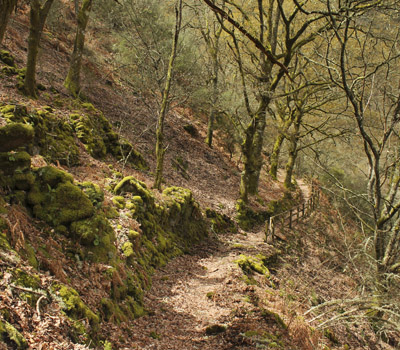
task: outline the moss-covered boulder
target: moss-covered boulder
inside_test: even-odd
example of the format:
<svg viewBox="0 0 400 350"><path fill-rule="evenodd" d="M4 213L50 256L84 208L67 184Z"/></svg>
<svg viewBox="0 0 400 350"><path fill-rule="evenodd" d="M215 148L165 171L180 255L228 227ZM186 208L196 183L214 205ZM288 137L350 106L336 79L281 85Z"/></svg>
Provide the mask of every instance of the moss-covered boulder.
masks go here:
<svg viewBox="0 0 400 350"><path fill-rule="evenodd" d="M106 235L112 234L113 230L109 222L105 216L100 214L96 214L86 219L72 222L70 229L71 234L79 240L82 244L89 245L99 246L101 243L101 238ZM114 247L109 247L110 251L115 251Z"/></svg>
<svg viewBox="0 0 400 350"><path fill-rule="evenodd" d="M206 216L209 221L210 222L212 231L218 234L221 233L229 232L233 233L237 232L237 228L234 222L231 218L224 214L221 214L216 211L209 208L207 208L206 211Z"/></svg>
<svg viewBox="0 0 400 350"><path fill-rule="evenodd" d="M62 303L62 308L67 315L71 318L75 320L80 320L85 319L89 321L90 326L95 327L99 324L100 319L98 315L93 312L81 299L78 292L74 289L66 285L62 284L56 284L51 287L52 292L61 299Z"/></svg>
<svg viewBox="0 0 400 350"><path fill-rule="evenodd" d="M21 123L31 125L34 130L34 134L33 145L46 160L50 162L58 162L64 165L73 166L79 164L79 149L76 143L74 130L69 123L51 113L46 109L39 109L32 112L28 113L25 106L22 107L9 105L0 108L0 111L7 120L11 123Z"/></svg>
<svg viewBox="0 0 400 350"><path fill-rule="evenodd" d="M31 143L34 137L34 131L32 126L20 123L10 123L5 126L0 128L0 152L8 152L12 150L15 150L20 147L28 145Z"/></svg>
<svg viewBox="0 0 400 350"><path fill-rule="evenodd" d="M84 183L79 183L78 186L88 197L91 201L94 207L98 209L101 208L104 201L104 193L98 185L90 182L82 182Z"/></svg>
<svg viewBox="0 0 400 350"><path fill-rule="evenodd" d="M255 256L250 256L240 255L239 259L236 262L241 269L242 269L245 274L249 275L254 273L255 272L265 276L268 277L270 276L270 273L268 269L265 265L264 262L266 259L266 257L260 254L259 254Z"/></svg>
<svg viewBox="0 0 400 350"><path fill-rule="evenodd" d="M154 204L154 198L144 182L138 180L132 176L128 176L118 183L114 189L114 193L118 195L124 194L126 193L130 193L134 196L140 197L143 202L147 204Z"/></svg>
<svg viewBox="0 0 400 350"><path fill-rule="evenodd" d="M29 194L28 199L33 206L33 212L36 217L45 221L54 226L67 225L73 222L91 217L94 213L94 208L88 197L76 186L70 183L62 183L53 190L43 192L40 187L35 186Z"/></svg>
<svg viewBox="0 0 400 350"><path fill-rule="evenodd" d="M70 119L77 136L84 144L88 152L94 157L100 159L104 158L107 153L112 155L119 159L123 159L132 165L140 169L147 169L148 167L145 161L139 152L138 153L129 142L123 139L115 132L114 132L110 123L101 112L96 109L91 103L84 103L82 106L85 112L79 113L74 113L70 114Z"/></svg>
<svg viewBox="0 0 400 350"><path fill-rule="evenodd" d="M254 226L263 224L270 216L270 214L267 210L263 210L255 211L242 200L238 200L236 206L237 214L236 219L240 228L244 230L251 230Z"/></svg>
<svg viewBox="0 0 400 350"><path fill-rule="evenodd" d="M21 152L4 152L0 153L0 174L7 175L12 175L17 172L21 173L29 169L31 165L31 157L27 152L23 151Z"/></svg>
<svg viewBox="0 0 400 350"><path fill-rule="evenodd" d="M62 225L66 226L73 222L85 219L94 215L94 208L91 201L79 187L72 184L72 176L58 169L51 167L45 167L36 170L36 181L29 192L27 198L28 202L32 207L33 213L36 217L45 221L51 225L56 227Z"/></svg>
<svg viewBox="0 0 400 350"><path fill-rule="evenodd" d="M163 198L166 208L166 213L172 230L178 233L189 243L199 242L202 239L207 235L207 228L202 214L198 204L194 199L191 191L190 190L178 187L172 187L164 189L163 193Z"/></svg>
<svg viewBox="0 0 400 350"><path fill-rule="evenodd" d="M0 53L0 61L1 61L8 66L16 68L14 57L10 54L10 52L5 50L1 50Z"/></svg>

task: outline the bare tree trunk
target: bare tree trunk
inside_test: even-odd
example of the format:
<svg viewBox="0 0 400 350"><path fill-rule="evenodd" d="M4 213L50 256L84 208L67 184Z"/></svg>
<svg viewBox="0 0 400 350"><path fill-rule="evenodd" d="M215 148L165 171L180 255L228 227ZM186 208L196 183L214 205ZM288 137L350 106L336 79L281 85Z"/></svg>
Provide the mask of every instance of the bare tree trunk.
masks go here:
<svg viewBox="0 0 400 350"><path fill-rule="evenodd" d="M74 43L74 47L73 52L71 58L69 70L67 76L65 80L64 85L72 95L77 96L80 90L80 75L82 60L85 38L85 33L89 18L92 6L92 0L83 0L82 5L79 9L77 17L77 29Z"/></svg>
<svg viewBox="0 0 400 350"><path fill-rule="evenodd" d="M218 58L216 54L214 58L213 56L213 76L212 80L213 82L212 95L210 113L208 121L208 125L207 132L206 142L209 147L213 147L212 146L214 127L214 123L217 111L218 91L218 69L219 71Z"/></svg>
<svg viewBox="0 0 400 350"><path fill-rule="evenodd" d="M285 138L284 134L280 132L278 135L274 144L270 159L270 174L275 181L277 178L278 165L281 148L282 145Z"/></svg>
<svg viewBox="0 0 400 350"><path fill-rule="evenodd" d="M292 182L293 178L293 172L298 153L298 144L300 131L300 127L302 119L303 113L297 109L296 116L294 122L294 130L290 138L289 157L286 166L286 174L284 182L284 187L288 190L292 190L293 188Z"/></svg>
<svg viewBox="0 0 400 350"><path fill-rule="evenodd" d="M164 145L164 122L168 107L169 94L171 86L174 64L177 53L177 47L181 28L182 18L182 0L179 0L177 5L175 9L176 15L176 19L174 36L173 40L172 51L170 57L167 74L162 100L161 106L159 114L158 122L156 134L156 157L157 161L154 188L160 190L161 186L163 170L163 165L165 152Z"/></svg>
<svg viewBox="0 0 400 350"><path fill-rule="evenodd" d="M0 0L0 43L1 45L5 34L8 22L12 12L16 6L17 0Z"/></svg>
<svg viewBox="0 0 400 350"><path fill-rule="evenodd" d="M31 0L30 21L30 27L28 41L28 56L27 61L26 72L23 90L26 95L33 98L37 98L36 85L36 74L37 58L39 47L41 37L46 19L52 4L54 0L46 0L42 7L40 0Z"/></svg>
<svg viewBox="0 0 400 350"><path fill-rule="evenodd" d="M219 40L221 36L222 32L222 24L214 35L214 40L210 39L210 37L204 33L203 33L208 49L212 62L212 92L210 113L208 123L206 142L209 147L212 147L213 136L215 119L217 112L217 106L219 95L218 89L219 71Z"/></svg>
<svg viewBox="0 0 400 350"><path fill-rule="evenodd" d="M262 157L262 150L264 138L264 133L266 125L266 108L270 100L264 97L261 102L258 110L246 130L245 139L242 145L242 149L244 169L241 176L240 191L240 199L247 203L249 195L253 195L257 193L260 174L263 162Z"/></svg>

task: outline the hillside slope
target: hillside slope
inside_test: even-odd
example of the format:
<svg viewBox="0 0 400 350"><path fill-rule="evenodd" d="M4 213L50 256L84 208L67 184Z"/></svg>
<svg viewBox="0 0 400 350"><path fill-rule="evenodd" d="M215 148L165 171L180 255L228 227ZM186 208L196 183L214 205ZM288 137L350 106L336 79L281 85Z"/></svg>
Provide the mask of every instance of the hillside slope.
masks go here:
<svg viewBox="0 0 400 350"><path fill-rule="evenodd" d="M0 349L250 349L259 348L298 349L382 349L368 325L330 328L328 332L316 331L304 319L303 314L318 299L341 298L355 293L355 282L345 274L339 254L331 249L331 242L336 240L334 229L327 236L324 228L329 222L323 213L329 210L329 205L291 232L287 232L285 242L264 243L264 227L260 225L247 232L238 228L235 220L240 168L222 149L223 140L217 137L213 150L204 145L205 121L194 117L189 109L178 108L167 119L166 136L169 144L166 161L164 192L151 191L154 166L153 154L156 113L147 113L141 96L134 95L114 73L111 83L107 81L109 66L93 66L89 60L85 62L84 89L87 101L70 98L62 86L72 43L60 33L45 32L38 78L43 90L37 100L28 100L16 89L26 57L26 12L15 17L7 34L5 50L1 52L0 101ZM270 180L263 174L259 197L251 204L254 210L266 211L283 198L282 184ZM193 124L198 132L191 136L184 127ZM96 43L92 41L90 49L95 51ZM100 50L97 55L108 55Z"/></svg>

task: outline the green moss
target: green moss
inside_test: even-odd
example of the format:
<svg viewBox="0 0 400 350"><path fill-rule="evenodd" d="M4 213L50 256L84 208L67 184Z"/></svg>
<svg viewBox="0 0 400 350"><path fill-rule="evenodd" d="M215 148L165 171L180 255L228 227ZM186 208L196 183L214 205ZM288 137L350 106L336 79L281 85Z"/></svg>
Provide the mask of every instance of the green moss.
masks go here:
<svg viewBox="0 0 400 350"><path fill-rule="evenodd" d="M12 249L8 240L6 233L3 232L8 228L6 221L4 221L4 226L2 226L2 222L1 224L2 218L0 218L0 227L4 227L2 228L4 229L0 230L0 249L4 251L8 251L12 250Z"/></svg>
<svg viewBox="0 0 400 350"><path fill-rule="evenodd" d="M1 50L0 53L0 61L1 61L8 66L16 68L14 57L10 54L10 52L5 50Z"/></svg>
<svg viewBox="0 0 400 350"><path fill-rule="evenodd" d="M112 200L113 204L119 209L124 209L125 207L125 198L122 196L114 196Z"/></svg>
<svg viewBox="0 0 400 350"><path fill-rule="evenodd" d="M237 213L238 213L236 217L239 227L244 230L248 230L252 229L256 225L264 223L270 216L268 212L262 210L257 212L252 209L248 206L246 204L243 200L238 200L236 206Z"/></svg>
<svg viewBox="0 0 400 350"><path fill-rule="evenodd" d="M270 310L262 309L262 313L261 313L264 318L275 321L282 329L287 330L288 327L281 317L278 314L271 311Z"/></svg>
<svg viewBox="0 0 400 350"><path fill-rule="evenodd" d="M41 189L36 188L28 194L28 199L33 205L33 212L35 216L55 226L69 224L75 221L77 221L91 217L94 213L94 209L92 204L88 197L76 186L70 183L60 183L55 189L50 191L44 195L34 191Z"/></svg>
<svg viewBox="0 0 400 350"><path fill-rule="evenodd" d="M90 103L84 102L86 103L82 103L81 105L84 109L88 111L95 112L97 111L93 104L91 103Z"/></svg>
<svg viewBox="0 0 400 350"><path fill-rule="evenodd" d="M127 316L125 314L121 309L118 304L113 301L113 300L106 298L102 298L100 303L103 316L103 318L107 321L112 321L118 324L118 323L123 322L127 322L128 320Z"/></svg>
<svg viewBox="0 0 400 350"><path fill-rule="evenodd" d="M112 232L112 229L107 219L104 215L97 214L87 219L72 222L70 229L73 236L79 240L82 244L98 246L100 243L100 239L102 235Z"/></svg>
<svg viewBox="0 0 400 350"><path fill-rule="evenodd" d="M128 176L119 182L114 189L114 193L118 195L126 193L131 193L135 196L139 197L145 202L149 202L154 203L154 199L144 183L136 179L132 176Z"/></svg>
<svg viewBox="0 0 400 350"><path fill-rule="evenodd" d="M15 283L18 285L29 288L34 289L38 289L40 286L40 277L37 275L33 275L26 272L18 268L12 271L13 278Z"/></svg>
<svg viewBox="0 0 400 350"><path fill-rule="evenodd" d="M35 268L38 268L39 265L36 257L36 253L34 248L27 242L26 241L23 249L19 251L19 253L23 258L29 262L29 265Z"/></svg>
<svg viewBox="0 0 400 350"><path fill-rule="evenodd" d="M31 163L31 157L27 152L23 151L21 152L6 152L0 153L0 173L3 173L5 175L12 175L16 172L20 173L30 169Z"/></svg>
<svg viewBox="0 0 400 350"><path fill-rule="evenodd" d="M227 215L218 213L218 212L207 207L206 212L206 216L209 220L211 225L211 229L216 233L232 232L233 233L237 232L237 229L235 224Z"/></svg>
<svg viewBox="0 0 400 350"><path fill-rule="evenodd" d="M5 126L0 128L0 152L7 152L18 149L20 147L29 145L33 141L34 135L34 130L32 126L20 123L10 123Z"/></svg>
<svg viewBox="0 0 400 350"><path fill-rule="evenodd" d="M12 325L6 321L1 321L0 319L0 340L4 340L11 343L12 344L12 348L15 348L19 350L27 349L28 348L28 344L26 340L20 332Z"/></svg>
<svg viewBox="0 0 400 350"><path fill-rule="evenodd" d="M90 182L83 182L85 183L78 184L78 187L82 189L82 190L88 197L91 201L94 207L97 208L101 208L102 204L104 200L104 193L98 185Z"/></svg>
<svg viewBox="0 0 400 350"><path fill-rule="evenodd" d="M105 215L108 219L114 219L119 217L119 214L117 210L112 206L104 206L103 209L103 211Z"/></svg>
<svg viewBox="0 0 400 350"><path fill-rule="evenodd" d="M98 325L100 320L98 315L95 314L81 299L78 292L74 289L68 286L61 284L56 284L51 287L53 293L55 293L61 298L62 302L61 306L68 316L75 320L87 319L92 327Z"/></svg>
<svg viewBox="0 0 400 350"><path fill-rule="evenodd" d="M21 286L28 289L20 293L20 297L33 307L35 307L38 299L41 296L37 293L30 293L28 290L36 291L39 290L41 284L40 277L36 275L28 273L20 269L15 269L11 271L13 278L13 283L17 285ZM44 291L43 294L44 296Z"/></svg>
<svg viewBox="0 0 400 350"><path fill-rule="evenodd" d="M125 242L122 246L122 251L125 257L129 258L130 257L134 255L134 253L133 244L130 242Z"/></svg>
<svg viewBox="0 0 400 350"><path fill-rule="evenodd" d="M79 150L76 144L74 131L69 124L60 118L53 115L46 110L40 109L28 114L25 106L23 111L19 111L20 106L14 106L14 110L6 115L6 117L10 122L28 124L33 127L35 135L33 141L35 148L39 149L40 154L49 162L59 162L66 165L71 166L79 164Z"/></svg>
<svg viewBox="0 0 400 350"><path fill-rule="evenodd" d="M227 330L227 326L218 324L214 325L212 325L207 327L205 331L207 335L216 335L224 332Z"/></svg>
<svg viewBox="0 0 400 350"><path fill-rule="evenodd" d="M35 177L30 171L29 173L25 173L21 174L18 173L14 174L13 179L14 185L17 190L20 190L27 191L31 189L35 182Z"/></svg>
<svg viewBox="0 0 400 350"><path fill-rule="evenodd" d="M16 68L8 66L1 68L1 72L8 76L16 75L18 74L18 70Z"/></svg>
<svg viewBox="0 0 400 350"><path fill-rule="evenodd" d="M117 251L115 245L115 235L113 231L111 226L107 222L107 231L104 231L100 234L95 236L95 240L94 240L92 245L86 247L87 253L87 259L94 262L111 264L112 265L116 263Z"/></svg>
<svg viewBox="0 0 400 350"><path fill-rule="evenodd" d="M240 255L239 259L235 261L241 269L242 269L245 274L250 274L254 272L264 275L269 278L270 274L270 273L268 269L264 264L265 256L264 256L260 254L256 256L250 256Z"/></svg>

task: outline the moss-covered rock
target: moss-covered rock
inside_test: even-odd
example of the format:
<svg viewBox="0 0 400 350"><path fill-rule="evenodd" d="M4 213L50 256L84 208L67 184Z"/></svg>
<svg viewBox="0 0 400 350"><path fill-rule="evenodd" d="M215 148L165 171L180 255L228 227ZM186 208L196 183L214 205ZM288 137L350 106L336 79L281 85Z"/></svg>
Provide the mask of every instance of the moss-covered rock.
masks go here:
<svg viewBox="0 0 400 350"><path fill-rule="evenodd" d="M62 304L61 303L62 308L68 316L75 320L87 319L92 327L96 327L99 323L100 319L98 315L97 315L84 303L80 297L78 292L74 289L66 285L60 284L56 284L51 287L52 292L61 298Z"/></svg>
<svg viewBox="0 0 400 350"><path fill-rule="evenodd" d="M101 244L101 237L105 235L109 234L113 231L106 217L100 214L97 214L87 219L72 222L70 229L73 236L79 240L82 244L87 245L92 245L97 246Z"/></svg>
<svg viewBox="0 0 400 350"><path fill-rule="evenodd" d="M237 229L235 224L233 220L226 215L225 214L221 214L216 211L209 208L207 208L206 211L206 215L207 219L209 219L211 225L211 229L216 233L232 232L233 233L237 232Z"/></svg>
<svg viewBox="0 0 400 350"><path fill-rule="evenodd" d="M112 200L113 204L119 209L124 209L125 207L125 202L126 202L124 197L122 196L114 196ZM131 207L130 209L132 209Z"/></svg>
<svg viewBox="0 0 400 350"><path fill-rule="evenodd" d="M266 257L260 254L259 254L255 256L250 256L240 255L239 259L236 262L241 269L242 269L244 273L248 275L253 273L256 272L265 276L268 277L270 276L270 273L268 269L264 264L264 260L266 260Z"/></svg>
<svg viewBox="0 0 400 350"><path fill-rule="evenodd" d="M25 105L23 110L19 110L19 106L4 106L0 111L9 122L29 124L33 127L35 135L33 140L33 144L39 151L42 156L49 162L59 162L64 165L73 166L79 164L79 150L75 140L75 135L74 131L70 125L62 119L57 117L45 109L40 109L36 110L31 113L27 113Z"/></svg>
<svg viewBox="0 0 400 350"><path fill-rule="evenodd" d="M16 68L14 57L10 54L10 52L5 50L1 50L0 53L0 61L1 61L8 66Z"/></svg>
<svg viewBox="0 0 400 350"><path fill-rule="evenodd" d="M34 130L32 126L20 123L10 123L5 126L0 128L0 152L8 152L12 150L15 150L20 147L28 145L31 143L34 137Z"/></svg>
<svg viewBox="0 0 400 350"><path fill-rule="evenodd" d="M33 207L33 212L35 216L45 221L53 226L63 225L67 225L73 222L91 217L94 213L94 208L91 201L89 199L78 187L70 183L61 183L54 189L50 189L46 191L37 186L33 187L28 196L28 200Z"/></svg>
<svg viewBox="0 0 400 350"><path fill-rule="evenodd" d="M143 182L138 180L132 176L128 176L119 182L114 189L114 193L118 195L126 193L130 193L134 196L138 196L145 202L149 202L154 203L154 199L151 193L147 188L146 184Z"/></svg>
<svg viewBox="0 0 400 350"><path fill-rule="evenodd" d="M4 74L9 76L16 75L18 74L18 70L16 68L8 66L1 68L1 72L4 73Z"/></svg>
<svg viewBox="0 0 400 350"><path fill-rule="evenodd" d="M1 321L0 319L0 340L12 344L12 349L16 349L21 350L26 349L28 348L28 344L26 340L20 332L12 325L6 321Z"/></svg>
<svg viewBox="0 0 400 350"><path fill-rule="evenodd" d="M21 173L29 169L31 165L31 157L27 152L23 151L21 152L4 152L0 153L0 174L7 175L11 175L17 172ZM1 185L1 180L0 183Z"/></svg>
<svg viewBox="0 0 400 350"><path fill-rule="evenodd" d="M41 182L53 188L62 183L73 183L73 176L70 174L64 171L54 167L50 166L46 166L39 169L38 169L37 173L39 176Z"/></svg>
<svg viewBox="0 0 400 350"><path fill-rule="evenodd" d="M85 182L78 184L78 187L82 189L82 190L88 197L91 201L94 207L98 209L101 208L104 201L104 193L98 185L90 182Z"/></svg>
<svg viewBox="0 0 400 350"><path fill-rule="evenodd" d="M90 103L83 103L82 106L86 113L74 113L69 116L77 136L84 144L88 152L94 157L100 159L104 158L107 153L111 154L118 159L124 159L129 163L140 169L147 169L147 164L139 152L137 152L131 144L125 140L121 139L118 134L114 132L111 125L104 115L99 111Z"/></svg>
<svg viewBox="0 0 400 350"><path fill-rule="evenodd" d="M198 204L194 201L192 193L190 190L178 187L171 187L163 190L163 198L166 208L165 213L172 231L180 236L184 241L186 245L190 245L204 239L207 235L207 228L202 214Z"/></svg>
<svg viewBox="0 0 400 350"><path fill-rule="evenodd" d="M237 213L238 213L236 217L239 227L245 230L251 230L254 226L262 224L270 217L269 211L264 211L262 210L257 212L251 208L242 200L238 200L236 206Z"/></svg>

